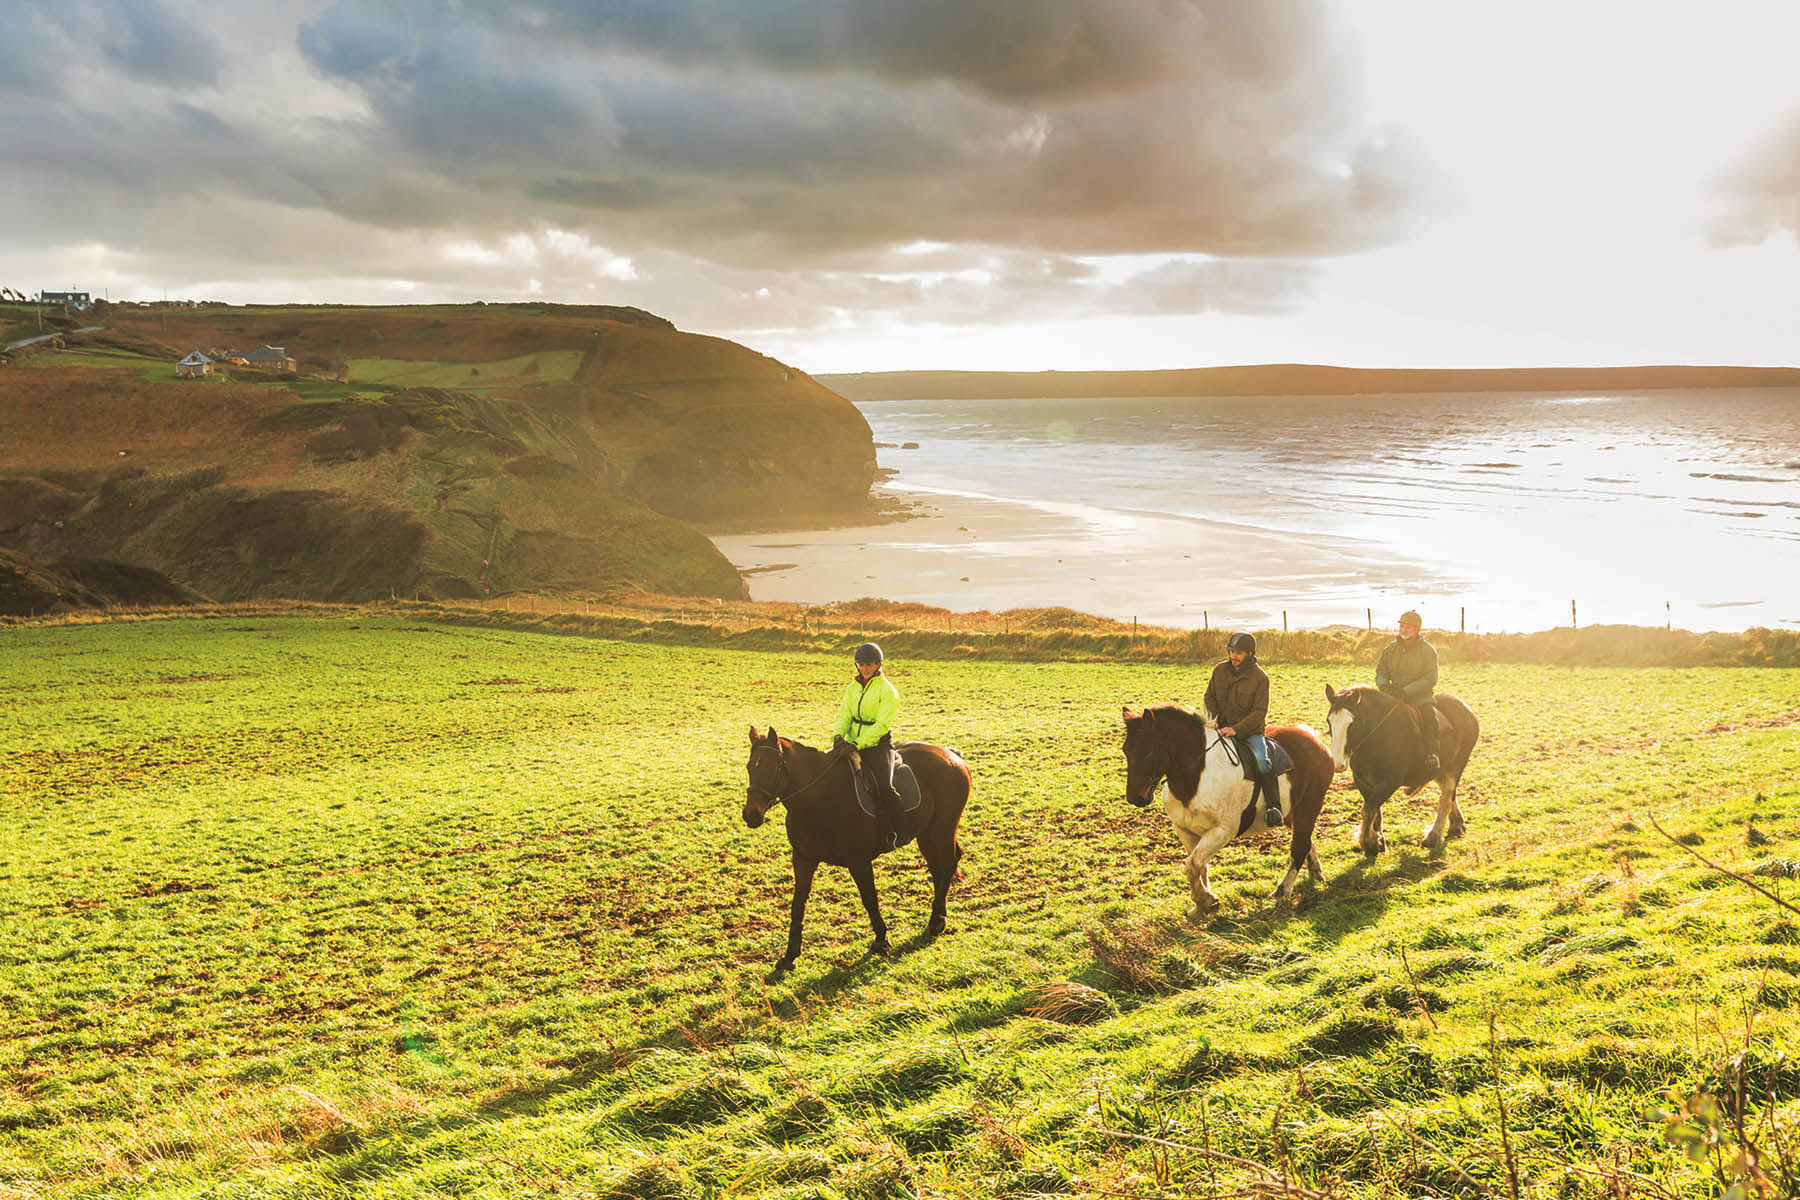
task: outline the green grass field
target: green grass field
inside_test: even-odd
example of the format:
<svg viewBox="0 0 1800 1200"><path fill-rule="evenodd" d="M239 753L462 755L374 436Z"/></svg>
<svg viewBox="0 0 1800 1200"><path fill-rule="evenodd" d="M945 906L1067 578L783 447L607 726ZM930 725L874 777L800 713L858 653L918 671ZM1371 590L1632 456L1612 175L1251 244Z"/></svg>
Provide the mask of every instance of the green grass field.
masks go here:
<svg viewBox="0 0 1800 1200"><path fill-rule="evenodd" d="M1790 1061L1800 1007L1800 919L1697 862L1647 821L1770 888L1800 871L1800 669L1615 669L1446 663L1443 684L1479 712L1485 733L1462 788L1470 832L1437 858L1415 848L1431 799L1389 804L1390 852L1368 866L1350 849L1355 793L1334 788L1321 834L1326 883L1270 909L1286 846L1270 838L1230 845L1215 863L1222 917L1191 928L1176 841L1161 813L1124 804L1119 706L1199 697L1205 669L1150 664L893 661L905 734L960 747L976 775L947 936L919 945L930 885L910 848L876 868L898 955L867 960L868 927L846 874L822 870L798 970L778 985L763 981L784 940L790 876L779 822L751 832L740 821L749 722L820 744L848 663L838 655L648 644L442 624L373 612L0 627L8 667L0 693L0 1196L522 1196L755 1197L1018 1196L1709 1196L1720 1179L1667 1142L1650 1108L1729 1080L1733 1055L1749 1066L1748 1134L1769 1150L1794 1137L1800 1073ZM1274 664L1274 717L1323 723L1322 684L1357 681L1358 669Z"/></svg>
<svg viewBox="0 0 1800 1200"><path fill-rule="evenodd" d="M379 358L356 358L349 361L350 378L353 383L375 383L406 387L438 387L477 391L494 386L515 386L523 382L564 383L571 381L585 356L583 351L558 350L536 352L495 361L475 363L426 361Z"/></svg>

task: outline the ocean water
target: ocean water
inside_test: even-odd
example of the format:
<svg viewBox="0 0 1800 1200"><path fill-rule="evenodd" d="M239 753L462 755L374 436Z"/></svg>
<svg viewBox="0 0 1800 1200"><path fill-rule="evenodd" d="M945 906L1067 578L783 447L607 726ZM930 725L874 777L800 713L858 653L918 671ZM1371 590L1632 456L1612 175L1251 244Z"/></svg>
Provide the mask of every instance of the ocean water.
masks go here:
<svg viewBox="0 0 1800 1200"><path fill-rule="evenodd" d="M923 519L861 529L718 538L731 561L750 570L754 597L822 601L872 595L971 609L1061 604L1110 616L1183 626L1312 627L1340 624L1390 626L1401 608L1420 607L1432 628L1543 629L1576 621L1723 629L1800 626L1800 390L1734 389L1603 395L1501 393L1311 397L886 401L861 404L891 475L882 490L927 512Z"/></svg>

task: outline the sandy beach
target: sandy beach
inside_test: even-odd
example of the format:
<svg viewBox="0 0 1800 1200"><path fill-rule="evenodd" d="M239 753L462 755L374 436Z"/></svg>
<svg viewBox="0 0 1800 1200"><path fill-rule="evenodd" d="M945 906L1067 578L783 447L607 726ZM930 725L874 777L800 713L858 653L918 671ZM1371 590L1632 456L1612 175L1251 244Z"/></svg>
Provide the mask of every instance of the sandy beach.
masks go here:
<svg viewBox="0 0 1800 1200"><path fill-rule="evenodd" d="M1109 520L1073 504L1059 512L1050 505L890 484L876 492L916 506L921 514L901 523L713 538L724 554L748 574L754 599L820 603L869 596L926 603L966 612L1056 605L1094 614L1178 627L1245 625L1280 627L1284 600L1303 592L1318 601L1288 615L1293 628L1364 623L1366 606L1392 607L1408 594L1407 580L1371 580L1355 547L1226 523L1144 512ZM1420 586L1443 586L1444 580L1421 568L1408 577ZM1258 569L1252 578L1240 567L1253 561Z"/></svg>
<svg viewBox="0 0 1800 1200"><path fill-rule="evenodd" d="M1419 608L1431 628L1526 632L1570 624L1672 625L1694 630L1800 626L1800 501L1800 396L1774 388L1636 396L1495 395L1288 397L1275 424L1264 401L1240 398L958 399L862 403L891 476L875 490L878 503L919 513L910 520L845 528L721 535L713 541L747 576L754 599L820 603L870 596L970 611L1052 606L1178 628L1388 626L1406 608Z"/></svg>

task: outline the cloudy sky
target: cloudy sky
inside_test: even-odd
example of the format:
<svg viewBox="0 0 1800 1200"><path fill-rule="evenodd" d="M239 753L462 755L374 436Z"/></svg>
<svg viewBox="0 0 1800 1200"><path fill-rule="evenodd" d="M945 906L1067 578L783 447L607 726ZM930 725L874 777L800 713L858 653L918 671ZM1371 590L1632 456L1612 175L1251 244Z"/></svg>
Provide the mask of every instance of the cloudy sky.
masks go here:
<svg viewBox="0 0 1800 1200"><path fill-rule="evenodd" d="M729 336L815 372L916 368L1066 369L1302 360L1363 365L1509 365L1662 362L1796 363L1800 281L1800 7L1785 0L1664 3L1649 0L679 0L25 0L12 2L0 55L0 284L23 290L78 288L120 297L375 303L531 299L641 305L689 329Z"/></svg>

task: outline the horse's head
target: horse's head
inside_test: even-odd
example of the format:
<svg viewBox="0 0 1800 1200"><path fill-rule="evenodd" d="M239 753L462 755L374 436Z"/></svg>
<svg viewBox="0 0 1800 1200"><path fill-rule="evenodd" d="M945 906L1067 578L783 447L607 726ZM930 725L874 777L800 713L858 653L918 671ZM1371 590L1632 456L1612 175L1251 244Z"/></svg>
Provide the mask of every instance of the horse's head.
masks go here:
<svg viewBox="0 0 1800 1200"><path fill-rule="evenodd" d="M768 809L779 800L788 783L787 770L780 741L771 726L765 735L759 735L753 724L749 729L750 751L747 765L748 785L742 815L746 826L755 829L764 822Z"/></svg>
<svg viewBox="0 0 1800 1200"><path fill-rule="evenodd" d="M1392 700L1376 689L1359 684L1337 692L1327 683L1324 690L1330 706L1327 721L1330 737L1334 769L1340 772L1349 768L1349 759L1363 739L1392 705Z"/></svg>
<svg viewBox="0 0 1800 1200"><path fill-rule="evenodd" d="M1167 774L1167 751L1156 732L1154 711L1148 708L1136 713L1126 706L1122 711L1125 733L1123 747L1127 768L1127 785L1125 799L1135 806L1144 807L1151 803L1156 789Z"/></svg>

